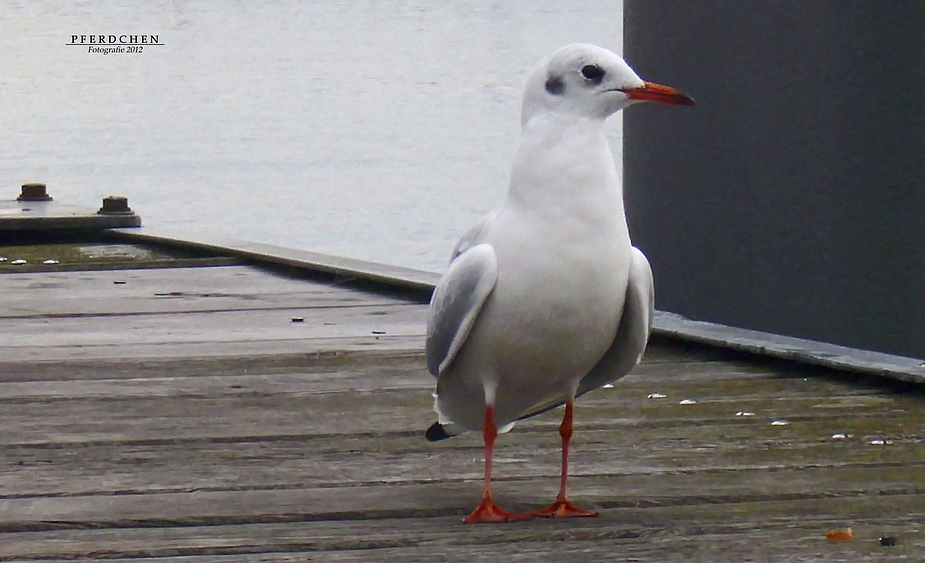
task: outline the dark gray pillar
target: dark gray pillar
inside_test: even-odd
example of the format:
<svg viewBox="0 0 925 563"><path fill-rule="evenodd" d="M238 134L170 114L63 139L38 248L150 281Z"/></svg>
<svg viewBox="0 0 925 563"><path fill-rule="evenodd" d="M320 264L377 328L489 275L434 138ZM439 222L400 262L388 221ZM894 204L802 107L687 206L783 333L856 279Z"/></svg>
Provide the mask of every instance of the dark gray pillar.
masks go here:
<svg viewBox="0 0 925 563"><path fill-rule="evenodd" d="M925 0L625 0L625 57L643 78L681 88L698 100L695 109L645 105L626 111L624 161L627 207L634 243L645 251L655 271L658 308L702 320L915 357L925 357Z"/></svg>

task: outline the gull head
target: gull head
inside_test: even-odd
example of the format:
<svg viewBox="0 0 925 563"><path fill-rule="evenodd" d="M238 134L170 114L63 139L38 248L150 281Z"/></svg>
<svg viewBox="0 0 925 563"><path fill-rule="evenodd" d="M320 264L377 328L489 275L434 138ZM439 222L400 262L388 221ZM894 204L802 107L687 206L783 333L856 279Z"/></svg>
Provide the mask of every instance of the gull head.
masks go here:
<svg viewBox="0 0 925 563"><path fill-rule="evenodd" d="M561 48L544 58L528 78L522 108L522 123L525 124L536 116L550 112L572 117L603 120L614 113L636 102L649 101L679 105L695 105L694 100L686 94L670 87L644 81L633 71L621 57L606 49L588 44L573 44Z"/></svg>

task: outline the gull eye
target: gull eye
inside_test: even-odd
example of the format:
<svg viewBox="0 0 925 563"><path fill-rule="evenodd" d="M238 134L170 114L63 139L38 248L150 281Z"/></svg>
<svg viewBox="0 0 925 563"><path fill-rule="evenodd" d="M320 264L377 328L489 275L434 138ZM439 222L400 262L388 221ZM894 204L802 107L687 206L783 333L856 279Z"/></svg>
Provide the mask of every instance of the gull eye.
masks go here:
<svg viewBox="0 0 925 563"><path fill-rule="evenodd" d="M588 82L594 84L599 84L606 72L596 65L585 65L580 71L581 76Z"/></svg>

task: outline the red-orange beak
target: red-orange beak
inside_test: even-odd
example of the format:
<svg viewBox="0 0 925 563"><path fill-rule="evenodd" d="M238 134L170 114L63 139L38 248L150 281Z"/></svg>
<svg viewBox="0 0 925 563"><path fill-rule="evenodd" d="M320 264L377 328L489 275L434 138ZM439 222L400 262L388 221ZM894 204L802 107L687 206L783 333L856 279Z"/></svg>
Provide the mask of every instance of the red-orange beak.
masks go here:
<svg viewBox="0 0 925 563"><path fill-rule="evenodd" d="M625 93L633 100L648 101L664 103L676 105L685 105L692 106L696 105L695 101L688 95L674 88L649 82L644 82L644 86L640 88L621 88L619 90Z"/></svg>

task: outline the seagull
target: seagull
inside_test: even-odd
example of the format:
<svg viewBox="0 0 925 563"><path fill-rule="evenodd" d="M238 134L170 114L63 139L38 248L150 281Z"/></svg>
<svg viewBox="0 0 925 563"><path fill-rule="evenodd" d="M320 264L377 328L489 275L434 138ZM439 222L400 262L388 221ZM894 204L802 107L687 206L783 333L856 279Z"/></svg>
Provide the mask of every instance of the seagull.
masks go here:
<svg viewBox="0 0 925 563"><path fill-rule="evenodd" d="M522 138L514 160L508 192L504 200L466 232L456 245L449 265L431 297L426 337L426 358L429 371L437 378L434 409L438 419L425 433L429 441L441 440L468 431L482 431L485 449L484 490L480 505L465 519L466 523L506 522L540 517L595 517L598 513L575 506L566 495L568 462L575 398L624 376L641 360L649 337L654 309L653 275L645 255L631 244L623 205L622 186L604 130L604 119L631 104L645 101L694 106L694 99L673 88L644 81L618 55L595 45L575 44L560 48L542 60L528 78L522 104ZM492 498L491 477L493 447L498 434L510 430L514 423L565 404L559 432L562 444L560 491L550 507L524 514L515 514L498 507Z"/></svg>

